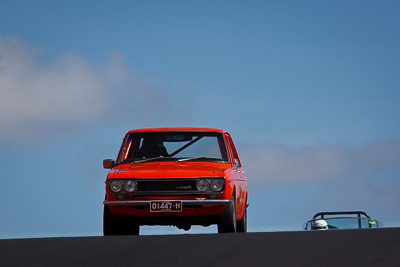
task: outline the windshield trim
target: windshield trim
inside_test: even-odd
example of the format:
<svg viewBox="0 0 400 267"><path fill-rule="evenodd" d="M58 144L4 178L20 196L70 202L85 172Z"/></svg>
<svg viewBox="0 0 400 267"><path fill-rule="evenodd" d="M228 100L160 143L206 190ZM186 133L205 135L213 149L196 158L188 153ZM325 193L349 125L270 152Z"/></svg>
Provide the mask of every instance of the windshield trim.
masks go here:
<svg viewBox="0 0 400 267"><path fill-rule="evenodd" d="M221 162L229 163L230 161L228 150L223 133L218 131L184 130L173 130L169 131L150 131L132 132L128 132L125 136L119 153L117 159L116 164L133 163L138 163L143 160L146 160L143 162L152 161L168 161L167 159L176 161L182 158L182 157L173 158L173 156L179 153L185 149L201 139L206 136L216 137L218 141L218 144L221 155ZM132 146L132 137L135 136L155 135L159 133L162 134L197 134L197 138L188 143L174 151L168 156L161 157L157 158L148 158L148 160L143 158L133 158L121 159L126 152L126 146ZM199 161L204 161L204 159L200 159ZM216 162L214 160L208 162Z"/></svg>

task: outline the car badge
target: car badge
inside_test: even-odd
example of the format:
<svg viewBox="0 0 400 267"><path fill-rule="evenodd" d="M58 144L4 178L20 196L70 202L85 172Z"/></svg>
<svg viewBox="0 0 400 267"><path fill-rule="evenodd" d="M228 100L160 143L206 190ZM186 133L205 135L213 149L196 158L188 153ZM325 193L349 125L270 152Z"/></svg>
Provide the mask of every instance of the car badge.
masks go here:
<svg viewBox="0 0 400 267"><path fill-rule="evenodd" d="M176 186L176 189L179 190L189 190L193 187L190 185L185 185L183 186Z"/></svg>

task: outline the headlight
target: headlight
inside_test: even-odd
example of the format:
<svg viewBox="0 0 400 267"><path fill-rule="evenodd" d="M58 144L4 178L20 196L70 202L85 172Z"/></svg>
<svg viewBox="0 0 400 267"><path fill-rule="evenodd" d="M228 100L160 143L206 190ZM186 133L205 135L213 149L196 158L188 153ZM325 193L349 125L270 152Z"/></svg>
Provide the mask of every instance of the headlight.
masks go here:
<svg viewBox="0 0 400 267"><path fill-rule="evenodd" d="M209 182L205 179L199 179L198 181L197 179L196 186L198 191L203 192L207 191L209 188Z"/></svg>
<svg viewBox="0 0 400 267"><path fill-rule="evenodd" d="M121 181L119 180L115 180L111 182L110 185L110 189L113 193L117 193L121 191L123 186Z"/></svg>
<svg viewBox="0 0 400 267"><path fill-rule="evenodd" d="M224 182L220 179L216 179L211 182L211 187L210 185L212 191L217 192L222 191L224 186Z"/></svg>
<svg viewBox="0 0 400 267"><path fill-rule="evenodd" d="M137 182L132 180L129 180L125 182L124 186L125 190L129 193L131 193L137 190Z"/></svg>

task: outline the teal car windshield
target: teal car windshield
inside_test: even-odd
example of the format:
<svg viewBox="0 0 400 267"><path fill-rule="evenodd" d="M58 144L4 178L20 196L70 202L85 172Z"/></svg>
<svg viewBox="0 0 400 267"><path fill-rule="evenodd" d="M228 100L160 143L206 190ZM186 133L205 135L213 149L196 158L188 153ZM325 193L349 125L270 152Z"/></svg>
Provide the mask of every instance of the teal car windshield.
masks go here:
<svg viewBox="0 0 400 267"><path fill-rule="evenodd" d="M313 218L302 225L302 230L321 230L344 229L363 229L380 228L384 225L380 222L371 218L366 212L362 211L340 211L338 212L320 212L314 215Z"/></svg>
<svg viewBox="0 0 400 267"><path fill-rule="evenodd" d="M381 226L380 222L370 219L366 218L350 217L342 217L338 218L326 218L322 220L321 219L315 220L311 220L304 224L302 228L305 230L322 230L345 229L362 229L377 228ZM321 221L327 222L326 224L322 224Z"/></svg>

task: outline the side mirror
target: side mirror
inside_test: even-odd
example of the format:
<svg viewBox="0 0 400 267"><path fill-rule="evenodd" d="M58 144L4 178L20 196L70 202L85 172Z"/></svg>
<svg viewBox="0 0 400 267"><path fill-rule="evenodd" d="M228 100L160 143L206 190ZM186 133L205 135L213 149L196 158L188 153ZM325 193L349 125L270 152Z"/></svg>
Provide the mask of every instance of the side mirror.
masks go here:
<svg viewBox="0 0 400 267"><path fill-rule="evenodd" d="M115 161L112 159L104 159L103 162L103 168L107 169L111 169L115 167Z"/></svg>

